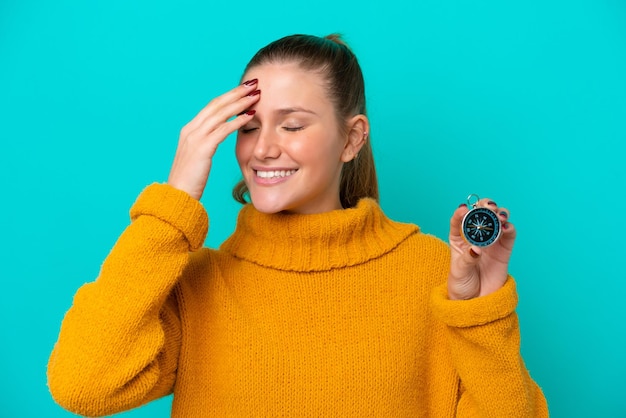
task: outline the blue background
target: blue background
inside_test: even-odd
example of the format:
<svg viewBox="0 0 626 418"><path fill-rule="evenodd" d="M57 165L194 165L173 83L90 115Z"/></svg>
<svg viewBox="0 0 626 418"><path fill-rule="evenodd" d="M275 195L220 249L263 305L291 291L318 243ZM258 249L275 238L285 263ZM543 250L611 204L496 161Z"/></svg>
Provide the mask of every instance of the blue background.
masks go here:
<svg viewBox="0 0 626 418"><path fill-rule="evenodd" d="M626 2L619 0L527 0L522 2L442 0L398 1L237 2L163 1L1 1L0 6L0 107L1 255L2 310L6 313L0 347L0 417L71 417L52 401L46 385L46 364L63 316L79 286L96 278L102 261L127 223L129 206L148 183L166 181L181 127L213 97L235 86L248 59L261 46L286 34L342 32L359 57L365 74L374 148L380 177L383 207L391 218L419 224L424 231L446 238L450 213L471 193L492 198L510 209L519 234L510 272L518 279L523 356L532 375L545 391L553 417L626 417L625 302L624 244L626 105ZM232 231L238 206L230 197L231 186L239 179L231 137L219 150L203 201L213 221L206 245L217 246ZM169 398L123 415L130 417L168 417Z"/></svg>

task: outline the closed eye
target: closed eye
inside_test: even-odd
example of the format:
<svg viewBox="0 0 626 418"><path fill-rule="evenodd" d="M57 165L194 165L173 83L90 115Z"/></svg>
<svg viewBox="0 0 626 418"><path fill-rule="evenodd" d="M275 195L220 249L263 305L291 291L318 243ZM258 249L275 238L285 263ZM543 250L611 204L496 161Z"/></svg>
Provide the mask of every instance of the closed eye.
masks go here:
<svg viewBox="0 0 626 418"><path fill-rule="evenodd" d="M244 134L247 134L259 128L240 128L240 132Z"/></svg>
<svg viewBox="0 0 626 418"><path fill-rule="evenodd" d="M289 132L294 132L299 131L305 128L302 126L298 126L300 127L283 127L283 129Z"/></svg>

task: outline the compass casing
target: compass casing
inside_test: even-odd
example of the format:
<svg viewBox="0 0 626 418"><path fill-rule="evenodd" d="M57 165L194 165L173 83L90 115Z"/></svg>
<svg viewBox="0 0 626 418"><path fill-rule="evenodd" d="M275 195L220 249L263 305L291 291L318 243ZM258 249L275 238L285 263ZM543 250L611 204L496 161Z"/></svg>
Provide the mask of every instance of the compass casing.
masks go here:
<svg viewBox="0 0 626 418"><path fill-rule="evenodd" d="M462 223L462 235L469 244L480 247L486 247L496 242L500 235L502 228L501 223L496 213L487 208L481 207L477 207L470 210L464 217Z"/></svg>

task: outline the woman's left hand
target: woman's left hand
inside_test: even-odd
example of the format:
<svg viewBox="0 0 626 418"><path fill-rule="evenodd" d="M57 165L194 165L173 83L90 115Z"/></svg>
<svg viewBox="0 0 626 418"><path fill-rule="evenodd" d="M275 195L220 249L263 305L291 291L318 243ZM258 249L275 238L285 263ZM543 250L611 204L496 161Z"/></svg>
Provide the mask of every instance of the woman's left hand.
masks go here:
<svg viewBox="0 0 626 418"><path fill-rule="evenodd" d="M501 288L507 280L508 274L508 266L516 234L515 226L508 221L510 215L507 209L498 207L496 203L489 199L482 199L477 203L477 207L487 207L496 213L502 223L502 231L498 240L489 247L479 247L470 245L461 235L462 219L469 210L466 205L461 205L454 213L451 219L449 241L451 249L451 262L448 280L448 298L454 300L464 300L487 295Z"/></svg>

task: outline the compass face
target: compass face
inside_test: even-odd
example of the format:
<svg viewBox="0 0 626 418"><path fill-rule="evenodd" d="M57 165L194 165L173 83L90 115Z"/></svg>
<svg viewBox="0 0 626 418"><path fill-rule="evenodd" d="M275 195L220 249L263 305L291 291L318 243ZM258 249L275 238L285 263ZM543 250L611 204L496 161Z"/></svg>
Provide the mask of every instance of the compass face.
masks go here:
<svg viewBox="0 0 626 418"><path fill-rule="evenodd" d="M465 238L471 245L483 247L493 244L499 237L501 229L501 225L499 220L494 212L486 208L474 208L467 213L463 220L462 227L462 231Z"/></svg>

